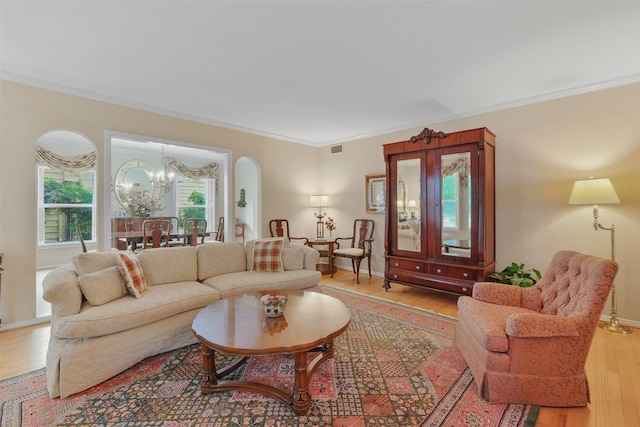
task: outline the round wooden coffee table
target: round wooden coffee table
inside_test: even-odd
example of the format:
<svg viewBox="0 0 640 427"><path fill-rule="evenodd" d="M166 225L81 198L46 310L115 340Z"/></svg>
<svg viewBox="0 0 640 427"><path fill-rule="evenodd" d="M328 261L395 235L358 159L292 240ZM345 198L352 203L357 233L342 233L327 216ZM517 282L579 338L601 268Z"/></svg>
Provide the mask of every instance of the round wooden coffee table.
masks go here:
<svg viewBox="0 0 640 427"><path fill-rule="evenodd" d="M345 331L351 320L350 310L338 299L317 292L303 291L269 291L273 295L287 295L288 299L283 317L267 318L259 298L268 292L226 298L209 305L202 310L193 321L192 328L198 339L202 342L203 354L203 380L200 392L207 394L221 391L240 390L255 392L277 399L291 407L296 415L306 415L311 405L311 397L309 391L309 381L315 369L325 360L333 356L333 339ZM275 354L294 354L295 376L292 396L273 386L255 382L220 379L239 368L251 356ZM228 366L216 370L215 351L227 353L239 356ZM307 363L307 352L320 352L311 362Z"/></svg>

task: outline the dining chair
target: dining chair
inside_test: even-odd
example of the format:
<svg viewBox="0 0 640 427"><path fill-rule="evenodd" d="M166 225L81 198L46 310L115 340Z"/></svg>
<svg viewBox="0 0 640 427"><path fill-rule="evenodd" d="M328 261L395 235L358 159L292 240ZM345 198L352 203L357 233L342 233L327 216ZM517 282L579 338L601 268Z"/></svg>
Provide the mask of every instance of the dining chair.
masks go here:
<svg viewBox="0 0 640 427"><path fill-rule="evenodd" d="M353 271L356 275L356 283L359 284L359 271L362 260L367 259L369 271L369 275L371 278L371 254L375 222L369 219L355 219L353 227L353 233L352 237L339 237L335 239L336 248L333 250L334 266L336 257L342 257L351 259ZM340 241L350 242L344 244L341 248ZM331 277L333 277L336 268L333 269Z"/></svg>
<svg viewBox="0 0 640 427"><path fill-rule="evenodd" d="M207 223L206 219L196 218L189 218L184 220L184 230L182 242L183 246L196 246L204 243L206 233Z"/></svg>
<svg viewBox="0 0 640 427"><path fill-rule="evenodd" d="M143 249L164 247L169 247L169 241L171 237L172 223L169 219L159 219L155 220L145 220L143 223Z"/></svg>

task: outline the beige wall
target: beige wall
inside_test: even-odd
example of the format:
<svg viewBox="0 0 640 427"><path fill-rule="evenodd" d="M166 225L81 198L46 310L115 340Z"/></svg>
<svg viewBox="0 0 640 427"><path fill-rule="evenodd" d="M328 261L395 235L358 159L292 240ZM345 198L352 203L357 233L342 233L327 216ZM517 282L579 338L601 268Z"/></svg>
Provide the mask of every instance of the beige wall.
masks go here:
<svg viewBox="0 0 640 427"><path fill-rule="evenodd" d="M268 233L267 223L270 218L287 217L292 224L292 234L314 236L316 219L308 206L310 194L329 194L332 201L327 214L335 219L338 227L333 236L350 234L353 218L366 216L376 220L376 241L373 269L378 275L383 273L383 245L384 216L364 214L364 174L385 172L381 144L405 139L418 133L421 128L345 143L342 154L330 155L329 146L319 149L173 118L2 81L0 88L0 251L4 252L1 311L3 324L31 320L35 315L36 190L34 164L34 145L39 136L48 131L62 129L80 132L97 145L99 160L99 176L103 175L104 133L106 129L229 149L232 153L231 166L240 157L247 156L259 163L262 173L262 233ZM640 127L636 124L640 115L640 83L442 123L425 125L436 130L453 131L486 126L497 135L497 249L498 269L514 261L544 270L554 252L560 249L572 249L605 257L610 256L609 232L592 230L590 207L567 205L573 181L592 175L611 179L623 204L601 206L601 220L605 227L615 223L617 231L616 258L621 266L617 281L619 315L640 327L640 307L633 301L640 301L640 286L632 279L640 276L640 205ZM102 199L103 186L100 182L98 198ZM101 228L97 237L104 239Z"/></svg>

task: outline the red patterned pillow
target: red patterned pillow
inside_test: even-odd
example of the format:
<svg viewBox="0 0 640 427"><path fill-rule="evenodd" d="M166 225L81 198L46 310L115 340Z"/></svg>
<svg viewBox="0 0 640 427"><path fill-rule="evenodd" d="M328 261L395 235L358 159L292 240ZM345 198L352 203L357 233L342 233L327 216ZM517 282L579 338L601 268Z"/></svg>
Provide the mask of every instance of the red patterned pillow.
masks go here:
<svg viewBox="0 0 640 427"><path fill-rule="evenodd" d="M252 271L277 272L283 271L283 266L281 256L281 254L284 243L282 239L272 240L260 240L256 241L254 246Z"/></svg>
<svg viewBox="0 0 640 427"><path fill-rule="evenodd" d="M135 298L140 298L142 295L148 288L140 263L136 256L132 253L124 252L119 252L118 264L121 273L124 278L127 289Z"/></svg>

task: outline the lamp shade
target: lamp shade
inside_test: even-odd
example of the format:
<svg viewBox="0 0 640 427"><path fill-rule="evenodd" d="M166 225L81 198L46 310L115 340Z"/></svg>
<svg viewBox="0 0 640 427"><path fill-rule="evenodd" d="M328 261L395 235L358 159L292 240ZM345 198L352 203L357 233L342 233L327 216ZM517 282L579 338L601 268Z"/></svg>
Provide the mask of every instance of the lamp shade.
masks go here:
<svg viewBox="0 0 640 427"><path fill-rule="evenodd" d="M619 204L620 201L609 179L589 179L585 180L579 180L575 182L569 200L568 204L587 205L614 204Z"/></svg>
<svg viewBox="0 0 640 427"><path fill-rule="evenodd" d="M417 208L417 202L414 200L410 200L408 203L408 207L411 208Z"/></svg>
<svg viewBox="0 0 640 427"><path fill-rule="evenodd" d="M312 195L310 198L310 206L316 208L321 208L328 207L329 205L329 196L323 195Z"/></svg>

